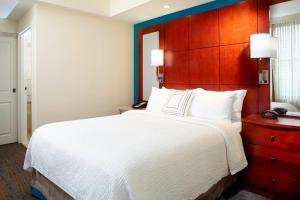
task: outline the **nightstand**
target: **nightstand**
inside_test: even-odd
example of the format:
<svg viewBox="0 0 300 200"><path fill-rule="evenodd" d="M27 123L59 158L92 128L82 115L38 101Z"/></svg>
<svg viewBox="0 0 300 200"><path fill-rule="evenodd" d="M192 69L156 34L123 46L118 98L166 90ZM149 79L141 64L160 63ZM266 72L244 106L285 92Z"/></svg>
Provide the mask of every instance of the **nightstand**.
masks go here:
<svg viewBox="0 0 300 200"><path fill-rule="evenodd" d="M135 109L130 106L126 106L119 108L120 115L121 114L127 111L132 110L145 110L145 108L137 109Z"/></svg>
<svg viewBox="0 0 300 200"><path fill-rule="evenodd" d="M242 137L245 151L249 165L245 170L244 173L243 179L245 183L245 188L251 191L276 199L299 199L300 195L300 119L292 118L280 117L276 120L262 118L260 115L251 115L242 119Z"/></svg>

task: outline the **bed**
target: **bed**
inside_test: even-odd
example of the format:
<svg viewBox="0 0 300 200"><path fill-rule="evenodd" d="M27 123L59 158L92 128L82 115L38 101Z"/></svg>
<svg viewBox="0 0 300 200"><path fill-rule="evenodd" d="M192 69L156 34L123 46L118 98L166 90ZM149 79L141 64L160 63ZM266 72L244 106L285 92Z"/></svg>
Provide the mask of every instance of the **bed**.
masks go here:
<svg viewBox="0 0 300 200"><path fill-rule="evenodd" d="M147 111L129 111L119 115L56 123L45 125L35 131L29 143L24 163L24 169L32 171L33 175L33 187L44 195L48 199L83 199L88 200L92 199L107 200L146 200L154 199L158 200L209 199L216 199L226 187L230 186L236 179L236 173L242 170L247 164L240 134L241 126L240 122L235 123L219 120L210 120L191 117L182 117L152 113Z"/></svg>

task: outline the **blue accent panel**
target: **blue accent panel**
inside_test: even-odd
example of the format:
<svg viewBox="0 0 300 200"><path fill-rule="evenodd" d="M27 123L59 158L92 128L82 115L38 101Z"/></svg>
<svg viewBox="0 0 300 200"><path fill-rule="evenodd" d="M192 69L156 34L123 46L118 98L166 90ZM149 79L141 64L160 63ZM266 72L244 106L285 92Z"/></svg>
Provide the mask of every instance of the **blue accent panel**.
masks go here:
<svg viewBox="0 0 300 200"><path fill-rule="evenodd" d="M40 200L47 200L42 193L43 192L40 192L37 188L33 187L31 187L31 195L34 197L38 198Z"/></svg>
<svg viewBox="0 0 300 200"><path fill-rule="evenodd" d="M166 15L146 21L139 23L134 25L134 102L136 103L138 100L138 47L138 31L143 28L148 27L162 23L168 22L169 21L187 16L196 14L207 11L216 9L222 7L231 5L243 1L241 0L215 0L215 1L204 4L190 8L180 11Z"/></svg>
<svg viewBox="0 0 300 200"><path fill-rule="evenodd" d="M243 0L217 0L212 2L211 2L197 6L180 11L166 15L159 17L146 21L133 25L139 28L139 29L151 26L170 21L176 19L191 15L197 14L203 12L216 9L222 7L234 4L239 2Z"/></svg>

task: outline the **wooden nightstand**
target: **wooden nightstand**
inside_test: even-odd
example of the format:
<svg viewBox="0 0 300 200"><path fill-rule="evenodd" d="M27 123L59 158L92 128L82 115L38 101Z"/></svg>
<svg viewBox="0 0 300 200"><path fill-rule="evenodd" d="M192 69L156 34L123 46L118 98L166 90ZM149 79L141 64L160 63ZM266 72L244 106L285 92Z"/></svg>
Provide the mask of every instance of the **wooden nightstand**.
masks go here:
<svg viewBox="0 0 300 200"><path fill-rule="evenodd" d="M145 110L145 108L137 109L135 109L130 106L126 106L119 108L120 115L121 114L127 111L132 110Z"/></svg>
<svg viewBox="0 0 300 200"><path fill-rule="evenodd" d="M245 151L249 164L244 173L245 188L254 192L276 199L299 199L300 195L300 119L279 117L278 120L265 119L258 115L250 115L242 120L242 137Z"/></svg>

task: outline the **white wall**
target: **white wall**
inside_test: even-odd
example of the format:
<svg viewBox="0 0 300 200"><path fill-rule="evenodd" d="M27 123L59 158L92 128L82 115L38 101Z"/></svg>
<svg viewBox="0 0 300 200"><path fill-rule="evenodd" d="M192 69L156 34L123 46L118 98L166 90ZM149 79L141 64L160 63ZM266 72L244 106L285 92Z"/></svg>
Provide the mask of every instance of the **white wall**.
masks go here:
<svg viewBox="0 0 300 200"><path fill-rule="evenodd" d="M16 21L4 19L0 19L0 32L13 33L17 33L18 31L18 23Z"/></svg>
<svg viewBox="0 0 300 200"><path fill-rule="evenodd" d="M129 105L132 103L133 95L133 28L131 24L116 21L103 17L99 17L72 10L67 9L46 4L39 4L36 6L35 21L35 29L36 67L36 90L32 93L36 92L36 107L37 127L46 123L67 120L77 119L107 115L118 113L119 106Z"/></svg>

